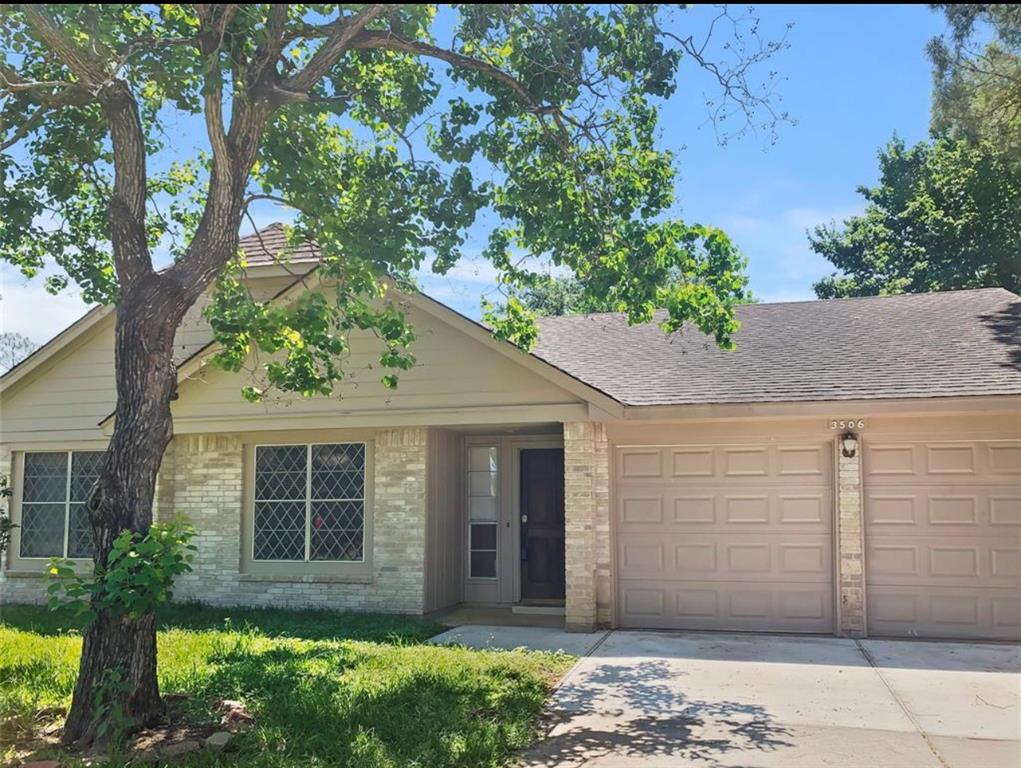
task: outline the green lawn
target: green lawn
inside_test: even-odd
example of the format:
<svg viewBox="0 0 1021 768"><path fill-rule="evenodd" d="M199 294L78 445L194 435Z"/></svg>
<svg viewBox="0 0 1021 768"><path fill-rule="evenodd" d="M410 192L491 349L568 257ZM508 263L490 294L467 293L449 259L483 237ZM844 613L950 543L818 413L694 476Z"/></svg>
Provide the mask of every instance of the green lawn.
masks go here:
<svg viewBox="0 0 1021 768"><path fill-rule="evenodd" d="M188 717L195 722L210 721L215 699L241 699L257 720L253 728L235 738L230 750L222 755L200 752L177 765L420 767L505 765L511 752L535 738L537 719L552 685L572 662L569 656L519 652L483 652L422 644L441 627L393 616L266 610L223 610L186 606L167 609L161 617L159 638L160 682L163 693L185 693ZM38 709L68 704L80 648L79 623L41 608L9 605L0 609L0 722L27 724ZM11 747L0 746L0 765L12 758Z"/></svg>

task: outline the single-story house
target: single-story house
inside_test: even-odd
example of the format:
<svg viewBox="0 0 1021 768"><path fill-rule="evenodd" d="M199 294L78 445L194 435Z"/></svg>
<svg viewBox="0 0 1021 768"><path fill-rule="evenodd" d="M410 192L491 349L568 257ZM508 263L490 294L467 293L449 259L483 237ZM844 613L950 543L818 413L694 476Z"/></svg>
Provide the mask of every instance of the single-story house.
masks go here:
<svg viewBox="0 0 1021 768"><path fill-rule="evenodd" d="M185 512L198 528L195 570L179 580L176 598L224 605L299 606L431 614L462 605L562 613L568 628L588 631L598 626L1004 639L1021 637L1021 298L1003 289L741 306L736 352L722 351L694 329L667 337L656 325L630 327L619 314L543 318L538 345L530 354L493 338L485 328L423 294L399 297L417 331L416 364L392 391L380 384L376 342L353 336L347 379L332 398L273 397L254 405L239 396L246 374L229 374L207 363L215 347L197 306L178 332L179 397L173 404L175 435L159 474L156 516ZM0 575L0 601L42 601L44 564L53 555L87 559L92 548L82 506L109 435L114 404L112 310L98 307L0 379L0 463L12 481L11 513L17 526ZM314 269L315 252L308 248L281 266L282 227L273 226L243 241L252 292L282 302L303 289L293 272Z"/></svg>

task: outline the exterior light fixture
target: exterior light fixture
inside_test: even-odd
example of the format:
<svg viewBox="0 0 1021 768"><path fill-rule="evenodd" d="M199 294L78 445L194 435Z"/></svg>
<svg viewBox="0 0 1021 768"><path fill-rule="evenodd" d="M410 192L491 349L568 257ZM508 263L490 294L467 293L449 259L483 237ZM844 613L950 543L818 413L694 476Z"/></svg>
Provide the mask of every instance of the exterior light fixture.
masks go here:
<svg viewBox="0 0 1021 768"><path fill-rule="evenodd" d="M856 456L858 445L858 437L854 432L848 431L841 436L841 449L843 457L848 458L853 458Z"/></svg>

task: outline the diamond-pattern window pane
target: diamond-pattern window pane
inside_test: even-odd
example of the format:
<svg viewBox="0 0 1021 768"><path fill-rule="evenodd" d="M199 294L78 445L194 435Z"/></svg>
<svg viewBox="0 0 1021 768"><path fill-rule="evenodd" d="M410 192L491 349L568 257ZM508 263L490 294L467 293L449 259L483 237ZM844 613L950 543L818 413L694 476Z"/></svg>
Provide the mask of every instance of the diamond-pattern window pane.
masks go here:
<svg viewBox="0 0 1021 768"><path fill-rule="evenodd" d="M364 503L360 501L315 501L312 505L312 514L310 530L310 560L357 561L362 560L364 520Z"/></svg>
<svg viewBox="0 0 1021 768"><path fill-rule="evenodd" d="M45 557L58 557L63 555L65 515L65 507L64 503L52 504L23 503L22 508L20 556L36 558Z"/></svg>
<svg viewBox="0 0 1021 768"><path fill-rule="evenodd" d="M75 451L72 455L71 495L69 500L73 503L87 501L93 485L98 477L100 472L104 453L96 451L82 452Z"/></svg>
<svg viewBox="0 0 1021 768"><path fill-rule="evenodd" d="M94 555L94 546L92 530L88 518L87 506L83 503L71 503L70 508L68 539L68 558L88 558Z"/></svg>
<svg viewBox="0 0 1021 768"><path fill-rule="evenodd" d="M255 496L256 500L305 500L307 493L307 448L303 445L295 446L259 446L256 451L256 465Z"/></svg>
<svg viewBox="0 0 1021 768"><path fill-rule="evenodd" d="M305 557L305 502L256 501L254 520L254 560L302 561Z"/></svg>
<svg viewBox="0 0 1021 768"><path fill-rule="evenodd" d="M67 491L67 453L26 453L24 459L24 471L22 501L28 503L56 502L65 503Z"/></svg>
<svg viewBox="0 0 1021 768"><path fill-rule="evenodd" d="M359 500L364 498L365 445L358 443L342 444L316 445L312 446L312 499L349 500Z"/></svg>

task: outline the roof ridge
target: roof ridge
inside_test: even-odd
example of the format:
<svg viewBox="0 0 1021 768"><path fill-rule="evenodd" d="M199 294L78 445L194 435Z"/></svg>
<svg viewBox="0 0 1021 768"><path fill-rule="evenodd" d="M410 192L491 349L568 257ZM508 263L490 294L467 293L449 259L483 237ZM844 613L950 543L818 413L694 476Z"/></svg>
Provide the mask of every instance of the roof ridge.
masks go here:
<svg viewBox="0 0 1021 768"><path fill-rule="evenodd" d="M952 294L979 293L986 292L1001 291L1011 295L1015 295L1007 289L1001 286L988 286L977 288L967 288L943 290L860 296L840 297L821 299L797 299L791 300L762 302L740 305L749 307L797 304L820 303L824 302L831 303L873 300L912 299Z"/></svg>
<svg viewBox="0 0 1021 768"><path fill-rule="evenodd" d="M991 286L979 288L954 289L942 291L914 292L867 296L843 297L824 299L801 299L781 301L767 301L735 305L735 309L774 306L781 306L801 304L831 304L873 300L916 299L953 294L963 294L1001 292L1013 297L1018 298L1016 294L1001 286ZM621 317L627 316L622 312L594 312L563 315L548 315L538 317L540 321L555 321L571 319ZM654 311L658 313L665 310L659 308Z"/></svg>

